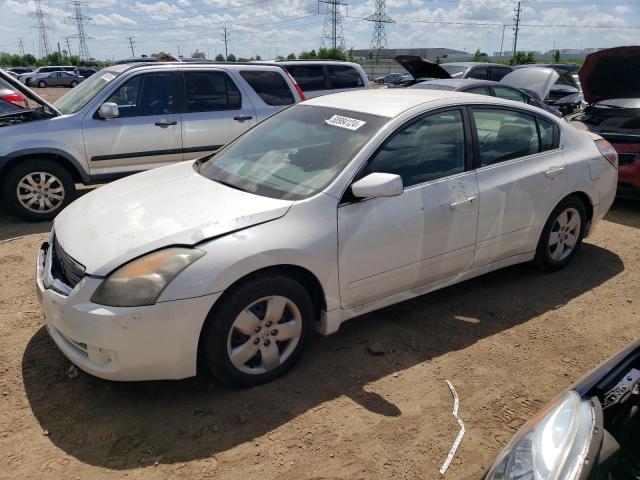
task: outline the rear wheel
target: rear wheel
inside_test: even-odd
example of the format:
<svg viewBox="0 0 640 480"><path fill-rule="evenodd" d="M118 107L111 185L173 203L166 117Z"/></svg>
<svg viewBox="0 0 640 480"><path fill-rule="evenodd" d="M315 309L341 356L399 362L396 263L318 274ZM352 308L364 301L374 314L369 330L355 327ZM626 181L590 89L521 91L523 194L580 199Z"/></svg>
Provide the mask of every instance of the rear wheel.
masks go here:
<svg viewBox="0 0 640 480"><path fill-rule="evenodd" d="M282 375L292 367L301 355L307 344L314 315L313 303L307 291L296 280L277 274L257 277L236 287L222 298L209 315L205 324L201 341L201 352L204 365L222 382L235 387L250 387L270 381Z"/></svg>
<svg viewBox="0 0 640 480"><path fill-rule="evenodd" d="M538 268L547 271L553 271L564 267L571 261L578 251L584 237L587 217L584 204L581 199L575 196L570 196L565 199L553 210L546 223L539 241L534 262Z"/></svg>
<svg viewBox="0 0 640 480"><path fill-rule="evenodd" d="M73 88L77 86L78 84L78 82L76 81L72 81L70 84L71 87Z"/></svg>
<svg viewBox="0 0 640 480"><path fill-rule="evenodd" d="M47 86L46 82L44 81L39 81L38 83L38 87L41 88L46 88Z"/></svg>
<svg viewBox="0 0 640 480"><path fill-rule="evenodd" d="M50 160L30 159L17 164L7 173L2 184L2 195L5 205L15 214L28 221L45 221L52 220L73 198L75 191L75 184L71 175L62 165Z"/></svg>

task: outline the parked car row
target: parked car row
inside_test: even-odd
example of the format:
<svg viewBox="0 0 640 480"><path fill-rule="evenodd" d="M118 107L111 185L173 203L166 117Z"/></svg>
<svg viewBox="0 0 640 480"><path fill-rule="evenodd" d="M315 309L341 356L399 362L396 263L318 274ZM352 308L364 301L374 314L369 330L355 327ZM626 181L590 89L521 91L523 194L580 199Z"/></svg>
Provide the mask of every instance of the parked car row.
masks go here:
<svg viewBox="0 0 640 480"><path fill-rule="evenodd" d="M45 66L34 69L23 67L15 67L6 70L11 75L18 78L24 84L30 86L35 86L42 88L53 86L65 86L74 87L82 81L97 72L96 68L66 66Z"/></svg>

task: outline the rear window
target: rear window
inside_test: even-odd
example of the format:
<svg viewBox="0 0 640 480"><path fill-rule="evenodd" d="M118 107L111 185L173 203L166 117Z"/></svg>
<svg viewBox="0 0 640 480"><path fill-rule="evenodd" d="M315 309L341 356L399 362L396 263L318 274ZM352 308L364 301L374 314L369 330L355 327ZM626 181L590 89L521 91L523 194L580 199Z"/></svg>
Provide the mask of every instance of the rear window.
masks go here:
<svg viewBox="0 0 640 480"><path fill-rule="evenodd" d="M328 65L328 69L331 86L332 89L359 88L364 86L364 82L358 71L354 67L339 65Z"/></svg>
<svg viewBox="0 0 640 480"><path fill-rule="evenodd" d="M251 87L267 105L276 106L283 106L295 103L295 100L289 86L281 74L277 72L267 71L241 71L240 74L247 82Z"/></svg>
<svg viewBox="0 0 640 480"><path fill-rule="evenodd" d="M327 88L325 81L324 71L322 65L292 65L285 68L293 77L299 85L303 91L323 90Z"/></svg>
<svg viewBox="0 0 640 480"><path fill-rule="evenodd" d="M491 80L498 81L499 81L513 70L509 69L511 68L501 67L493 67L490 69L491 79Z"/></svg>

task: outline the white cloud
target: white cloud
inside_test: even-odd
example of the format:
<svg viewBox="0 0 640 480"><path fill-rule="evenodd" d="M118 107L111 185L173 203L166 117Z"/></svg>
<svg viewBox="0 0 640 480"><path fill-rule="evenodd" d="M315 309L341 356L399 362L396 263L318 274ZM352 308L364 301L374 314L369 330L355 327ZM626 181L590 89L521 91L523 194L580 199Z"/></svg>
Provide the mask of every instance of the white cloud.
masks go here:
<svg viewBox="0 0 640 480"><path fill-rule="evenodd" d="M95 25L106 26L136 25L137 23L132 19L121 15L116 13L110 14L96 14L92 16Z"/></svg>
<svg viewBox="0 0 640 480"><path fill-rule="evenodd" d="M614 8L614 13L620 15L633 12L632 11L632 9L627 5L619 5Z"/></svg>

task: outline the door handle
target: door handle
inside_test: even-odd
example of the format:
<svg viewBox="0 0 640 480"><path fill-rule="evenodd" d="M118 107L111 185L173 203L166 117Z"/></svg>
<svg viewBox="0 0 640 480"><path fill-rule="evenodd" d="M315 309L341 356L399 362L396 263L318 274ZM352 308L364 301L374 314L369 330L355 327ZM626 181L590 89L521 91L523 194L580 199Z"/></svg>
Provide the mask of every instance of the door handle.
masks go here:
<svg viewBox="0 0 640 480"><path fill-rule="evenodd" d="M458 201L450 204L450 209L453 210L457 209L459 207L469 203L471 203L477 198L474 196L470 197L468 197L463 200Z"/></svg>
<svg viewBox="0 0 640 480"><path fill-rule="evenodd" d="M155 123L155 126L158 126L162 128L165 128L169 126L177 125L177 121L172 121L164 119L161 120Z"/></svg>
<svg viewBox="0 0 640 480"><path fill-rule="evenodd" d="M233 118L235 120L241 122L252 119L252 116L237 116Z"/></svg>
<svg viewBox="0 0 640 480"><path fill-rule="evenodd" d="M561 175L565 173L565 171L564 167L553 167L551 168L545 172L545 176L548 178L556 178Z"/></svg>

